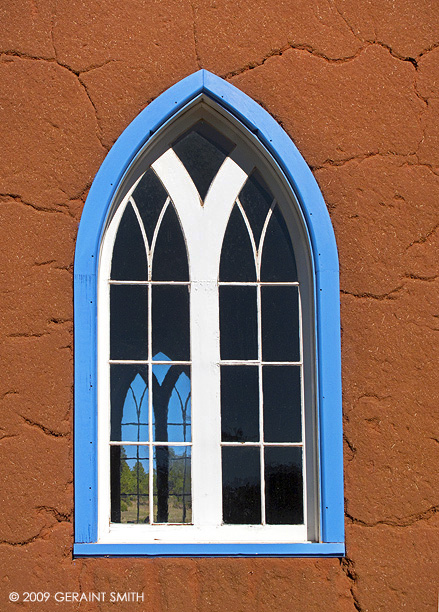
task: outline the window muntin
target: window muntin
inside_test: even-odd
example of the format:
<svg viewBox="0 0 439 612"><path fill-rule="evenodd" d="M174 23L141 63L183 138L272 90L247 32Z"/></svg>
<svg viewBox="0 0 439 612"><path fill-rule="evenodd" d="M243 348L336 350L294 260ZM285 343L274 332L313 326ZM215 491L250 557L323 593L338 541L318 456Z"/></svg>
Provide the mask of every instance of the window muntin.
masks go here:
<svg viewBox="0 0 439 612"><path fill-rule="evenodd" d="M300 298L294 251L282 214L271 192L258 173L254 171L248 178L233 207L225 234L221 257L219 280L220 318L222 461L223 503L223 521L227 524L304 524L303 469L303 422L302 371L300 321Z"/></svg>
<svg viewBox="0 0 439 612"><path fill-rule="evenodd" d="M239 143L230 157L225 157L201 206L199 193L180 159L172 149L168 149L152 165L147 174L153 172L159 177L167 195L167 207L172 202L184 231L190 261L191 283L192 342L194 362L192 366L193 395L198 394L200 405L214 404L208 416L199 414L199 419L193 423L193 439L205 440L198 448L192 448L193 522L199 533L187 535L176 534L172 525L166 525L167 533L159 526L148 526L157 528L154 536L165 541L191 541L198 540L229 541L262 539L268 541L303 541L314 538L310 534L315 533L317 520L315 508L316 486L315 478L309 478L306 483L305 501L311 500L312 527L303 512L303 496L300 482L298 487L302 501L294 501L301 510L294 516L291 510L283 513L276 509L276 490L291 487L293 466L300 466L302 459L302 443L304 439L292 442L280 453L275 449L283 449L278 441L269 444L277 444L272 449L267 447L265 451L267 458L262 466L260 449L266 447L259 441L253 443L258 445L249 450L248 466L255 465L254 452L259 452L259 486L267 489L265 494L271 517L269 521L280 525L264 525L262 533L256 529L257 525L251 523L253 534L244 533L243 526L239 523L239 533L235 529L238 525L222 525L222 488L220 475L224 468L224 447L231 445L225 454L235 452L233 442L221 441L220 399L221 395L220 372L225 368L234 366L226 361L235 358L252 360L253 365L259 370L267 368L263 376L258 372L258 387L270 389L270 368L280 366L291 369L291 354L273 366L272 362L273 356L261 354L262 339L261 310L262 303L269 304L264 308L269 311L271 300L264 297L276 288L282 291L297 291L298 284L294 260L291 264L291 248L288 244L292 219L294 212L284 222L275 198L270 195L270 202L265 204L267 210L260 214L261 206L255 205L255 193L259 192L259 199L269 192L261 174L268 174L273 179L273 169L261 160L260 155L250 154L248 144L228 127L224 128L224 121L219 117L215 117L222 126L226 134ZM254 270L255 264L249 265L251 258L247 258L245 280L232 281L220 280L220 305L223 300L221 294L232 288L249 296L243 300L253 301L254 307L243 311L251 321L246 325L253 328L250 353L246 355L220 355L218 343L218 331L222 311L218 306L218 272L221 259L220 278L229 278L232 271L242 274L242 268L233 265L233 248L229 248L229 263L224 264L220 251L227 252L227 242L233 243L238 235L246 235L248 244L257 260L257 278ZM107 230L104 247L114 238L121 206L136 200L130 196L131 190L117 209ZM285 240L280 253L289 255L290 259L284 268L276 269L276 258L269 252L274 250L272 244L279 244L279 236ZM310 283L306 268L307 253L299 252L299 257L303 262L299 270L307 280L304 284L304 291L309 293ZM106 529L101 530L101 541L115 541L122 536L115 524L110 538ZM284 466L283 484L276 483L272 473L274 464ZM229 222L234 217L244 221L229 241ZM303 465L303 470L310 465L315 474L316 462L312 447ZM311 436L316 436L313 424L314 416L299 417L300 425L304 428L306 419L311 423ZM206 329L200 333L198 318L205 323L207 318L211 334L206 334ZM259 257L262 233L265 237L267 254ZM278 200L285 202L285 189L276 185ZM293 361L297 369L303 367L296 350ZM106 259L108 268L110 258L103 248L101 273ZM267 523L263 508L257 518L257 523ZM150 293L154 291L154 272L151 280L143 283L150 286ZM216 475L215 482L207 482L206 472ZM312 305L309 311L308 333L312 327ZM134 185L134 195L142 184L142 180ZM106 503L100 503L100 517L105 517L102 510ZM253 172L256 159L261 172ZM298 296L289 295L290 302L298 301ZM129 541L139 541L137 533L135 537L130 534ZM313 375L312 368L308 368L307 376L311 379ZM101 518L100 526L107 524L109 519ZM296 217L296 234L301 231ZM258 418L263 420L263 412L260 408ZM288 531L284 525L278 529L283 520L288 526ZM313 402L307 412L313 414ZM206 257L206 243L211 248ZM265 358L272 365L263 365ZM151 260L149 256L148 263L150 275ZM143 534L146 542L151 536ZM205 244L199 242L202 235ZM243 259L239 258L236 263L241 263ZM289 220L289 230L285 232ZM308 341L308 351L312 341ZM101 466L109 462L101 461ZM265 481L273 484L265 486ZM235 286L234 283L246 283ZM253 309L254 315L248 315ZM163 221L163 210L160 217ZM191 527L184 525L185 530ZM295 524L300 523L301 529Z"/></svg>

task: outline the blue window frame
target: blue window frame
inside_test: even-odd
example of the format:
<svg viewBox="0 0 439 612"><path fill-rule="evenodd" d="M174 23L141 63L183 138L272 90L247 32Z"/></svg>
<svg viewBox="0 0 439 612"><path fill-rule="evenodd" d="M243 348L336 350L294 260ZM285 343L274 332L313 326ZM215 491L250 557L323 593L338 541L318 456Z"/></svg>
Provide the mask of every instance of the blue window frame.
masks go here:
<svg viewBox="0 0 439 612"><path fill-rule="evenodd" d="M343 471L342 448L340 321L338 256L331 222L322 196L312 173L289 137L271 116L250 98L225 81L203 69L172 87L153 102L128 126L108 154L95 178L85 205L79 229L75 259L74 293L75 299L75 537L74 556L116 555L125 556L155 555L160 556L343 556L344 550ZM173 118L202 97L209 99L246 129L269 154L282 173L298 204L306 231L311 261L314 306L315 431L318 501L317 508L318 538L314 541L299 542L233 543L103 543L98 541L98 384L97 376L98 314L98 270L102 242L108 216L114 199L135 159L154 135L169 124Z"/></svg>

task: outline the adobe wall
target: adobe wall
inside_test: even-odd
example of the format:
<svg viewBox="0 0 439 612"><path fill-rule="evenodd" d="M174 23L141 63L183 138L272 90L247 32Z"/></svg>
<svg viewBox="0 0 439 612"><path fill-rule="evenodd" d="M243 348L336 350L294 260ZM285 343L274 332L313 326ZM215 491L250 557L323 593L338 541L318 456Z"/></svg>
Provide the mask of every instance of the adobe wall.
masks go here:
<svg viewBox="0 0 439 612"><path fill-rule="evenodd" d="M97 591L144 592L148 604L119 604L117 610L254 612L317 611L437 611L439 529L437 472L439 460L437 357L439 212L439 7L434 0L252 0L124 0L2 0L0 7L0 179L1 253L0 326L2 338L1 413L1 574L0 610L108 610L113 604L8 603L10 591L86 592ZM76 231L88 189L109 148L132 119L158 94L200 67L207 68L249 94L281 123L310 165L321 188L332 217L340 253L344 408L347 559L72 559L72 445L73 389L72 269Z"/></svg>

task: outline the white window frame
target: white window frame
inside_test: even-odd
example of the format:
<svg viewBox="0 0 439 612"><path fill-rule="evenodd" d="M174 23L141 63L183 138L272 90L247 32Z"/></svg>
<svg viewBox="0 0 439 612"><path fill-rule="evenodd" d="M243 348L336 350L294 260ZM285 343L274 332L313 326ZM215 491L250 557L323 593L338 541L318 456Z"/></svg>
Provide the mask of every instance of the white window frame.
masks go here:
<svg viewBox="0 0 439 612"><path fill-rule="evenodd" d="M220 365L219 326L218 272L223 239L232 208L250 173L256 165L273 190L293 236L294 244L307 245L303 223L297 213L298 207L279 170L255 142L245 138L233 122L205 100L191 107L160 135L158 142L149 144L146 151L140 153L113 208L102 242L98 283L98 543L168 543L309 542L318 539L317 490L317 470L314 444L315 434L315 402L313 398L314 376L311 359L303 359L299 364L302 371L302 401L303 453L304 525L223 525L222 517L221 447L228 444L221 442L220 401ZM171 198L178 215L187 246L190 275L190 308L192 411L192 443L191 462L192 484L192 525L133 525L110 523L110 389L108 360L109 352L109 283L112 252L119 222L137 184L153 157L166 148L151 165ZM237 145L218 171L202 204L193 182L184 166L170 146L175 139L200 119L208 121ZM311 331L313 316L309 278L311 266L305 263L310 254L298 247L297 251L300 292L304 283L307 320L303 326L308 339L301 353L310 353L314 345Z"/></svg>

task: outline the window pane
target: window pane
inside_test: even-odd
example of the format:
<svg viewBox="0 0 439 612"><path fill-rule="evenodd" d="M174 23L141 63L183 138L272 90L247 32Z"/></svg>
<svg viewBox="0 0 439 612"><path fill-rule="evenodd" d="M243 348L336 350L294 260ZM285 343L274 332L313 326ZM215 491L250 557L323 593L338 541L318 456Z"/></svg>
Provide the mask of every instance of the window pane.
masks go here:
<svg viewBox="0 0 439 612"><path fill-rule="evenodd" d="M111 364L110 368L111 390L111 441L139 441L144 442L148 441L148 367L144 365L124 364Z"/></svg>
<svg viewBox="0 0 439 612"><path fill-rule="evenodd" d="M267 229L262 250L261 275L261 280L266 282L279 281L287 282L292 281L297 281L297 275L295 258L290 236L284 219L277 205L273 211Z"/></svg>
<svg viewBox="0 0 439 612"><path fill-rule="evenodd" d="M111 285L110 290L110 359L146 360L148 356L148 287L144 285Z"/></svg>
<svg viewBox="0 0 439 612"><path fill-rule="evenodd" d="M273 197L259 172L255 171L248 179L239 195L239 199L245 211L251 226L255 240L256 248L258 248L262 231L268 212L273 201Z"/></svg>
<svg viewBox="0 0 439 612"><path fill-rule="evenodd" d="M161 523L191 523L192 519L191 494L191 448L187 446L157 446L154 450L154 522Z"/></svg>
<svg viewBox="0 0 439 612"><path fill-rule="evenodd" d="M262 286L261 291L262 329L262 356L264 361L300 361L299 324L298 288L294 286Z"/></svg>
<svg viewBox="0 0 439 612"><path fill-rule="evenodd" d="M301 399L300 366L263 366L264 431L264 442L298 442L302 441L301 422Z"/></svg>
<svg viewBox="0 0 439 612"><path fill-rule="evenodd" d="M152 279L162 281L187 281L189 277L186 246L178 217L172 204L170 203L167 208L160 225L153 255Z"/></svg>
<svg viewBox="0 0 439 612"><path fill-rule="evenodd" d="M253 447L222 447L223 513L223 522L227 524L261 524L261 492L260 469L260 449Z"/></svg>
<svg viewBox="0 0 439 612"><path fill-rule="evenodd" d="M242 215L237 205L235 204L231 213L224 239L221 253L220 272L220 281L256 281L256 273L255 260L249 234Z"/></svg>
<svg viewBox="0 0 439 612"><path fill-rule="evenodd" d="M186 168L200 194L201 199L204 200L210 185L226 157L234 147L234 144L220 134L209 124L201 120L188 132L181 137L173 146L175 152Z"/></svg>
<svg viewBox="0 0 439 612"><path fill-rule="evenodd" d="M240 286L221 286L219 290L220 318L220 331L221 359L226 360L239 360L258 359L257 326L256 287Z"/></svg>
<svg viewBox="0 0 439 612"><path fill-rule="evenodd" d="M110 446L111 491L111 521L118 523L149 523L149 452L147 446Z"/></svg>
<svg viewBox="0 0 439 612"><path fill-rule="evenodd" d="M154 441L191 442L191 395L190 366L174 365L153 365L153 427Z"/></svg>
<svg viewBox="0 0 439 612"><path fill-rule="evenodd" d="M137 218L131 204L127 204L117 231L112 257L111 279L115 280L147 280L147 266L146 249Z"/></svg>
<svg viewBox="0 0 439 612"><path fill-rule="evenodd" d="M160 352L167 359L181 361L190 359L189 337L189 295L187 286L163 286L152 286L152 350L154 359Z"/></svg>
<svg viewBox="0 0 439 612"><path fill-rule="evenodd" d="M221 419L222 441L231 442L259 441L259 374L257 366L221 366Z"/></svg>
<svg viewBox="0 0 439 612"><path fill-rule="evenodd" d="M161 211L167 199L167 193L152 169L149 169L143 176L132 195L141 216L150 247L151 247L154 231Z"/></svg>
<svg viewBox="0 0 439 612"><path fill-rule="evenodd" d="M266 523L271 524L303 524L303 491L302 468L302 448L298 447L269 448L265 447L265 480L266 502Z"/></svg>

